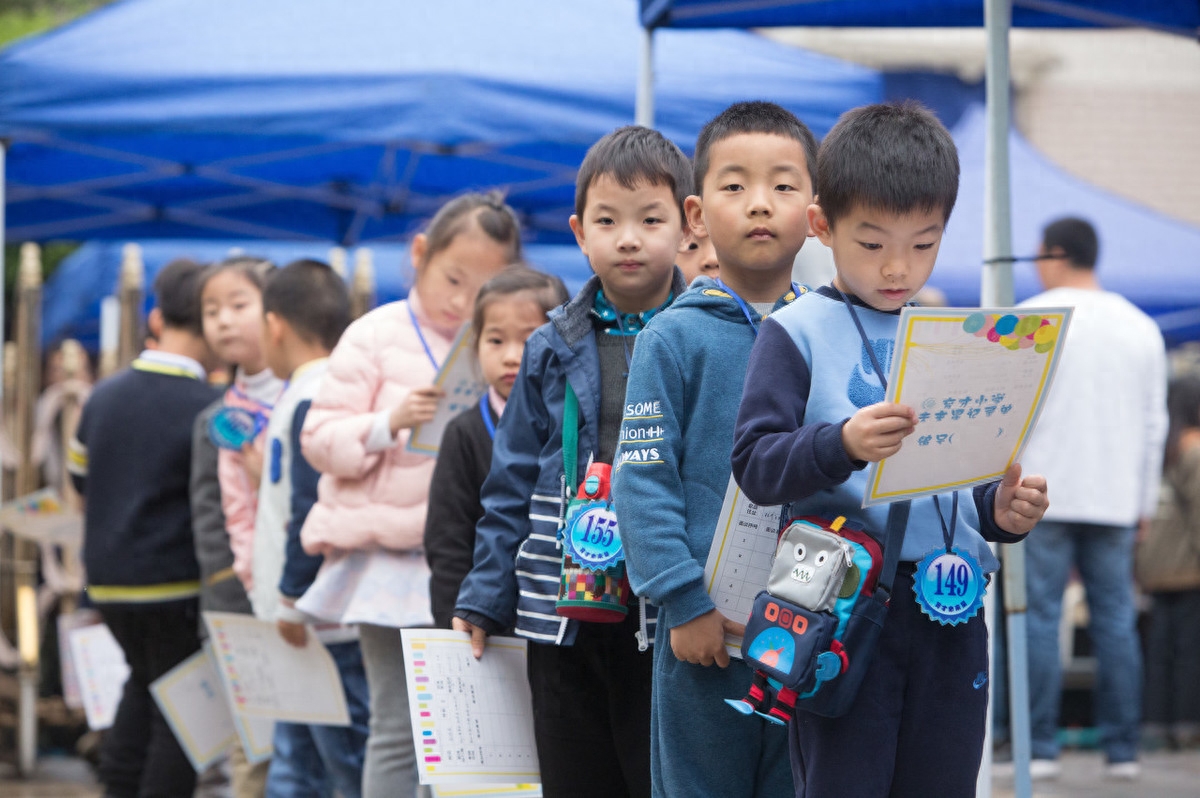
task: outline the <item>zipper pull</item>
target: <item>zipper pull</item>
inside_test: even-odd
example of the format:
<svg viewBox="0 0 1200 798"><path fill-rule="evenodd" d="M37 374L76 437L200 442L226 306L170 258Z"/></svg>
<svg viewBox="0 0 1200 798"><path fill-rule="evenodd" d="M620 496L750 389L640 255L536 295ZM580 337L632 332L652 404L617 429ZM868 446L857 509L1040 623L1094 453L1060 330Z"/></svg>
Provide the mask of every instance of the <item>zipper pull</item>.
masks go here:
<svg viewBox="0 0 1200 798"><path fill-rule="evenodd" d="M643 597L639 597L639 628L635 635L638 645L639 652L644 652L649 648L647 626L647 618L646 599Z"/></svg>

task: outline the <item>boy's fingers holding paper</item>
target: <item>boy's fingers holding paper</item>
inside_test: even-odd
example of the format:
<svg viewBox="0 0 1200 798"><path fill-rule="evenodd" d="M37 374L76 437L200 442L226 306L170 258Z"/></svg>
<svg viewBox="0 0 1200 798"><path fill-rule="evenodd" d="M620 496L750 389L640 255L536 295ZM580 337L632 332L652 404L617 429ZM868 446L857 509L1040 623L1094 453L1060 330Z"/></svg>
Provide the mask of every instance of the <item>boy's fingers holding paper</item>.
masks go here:
<svg viewBox="0 0 1200 798"><path fill-rule="evenodd" d="M454 617L452 620L452 628L457 631L470 633L472 653L477 660L482 657L486 644L486 634L485 630L459 617Z"/></svg>

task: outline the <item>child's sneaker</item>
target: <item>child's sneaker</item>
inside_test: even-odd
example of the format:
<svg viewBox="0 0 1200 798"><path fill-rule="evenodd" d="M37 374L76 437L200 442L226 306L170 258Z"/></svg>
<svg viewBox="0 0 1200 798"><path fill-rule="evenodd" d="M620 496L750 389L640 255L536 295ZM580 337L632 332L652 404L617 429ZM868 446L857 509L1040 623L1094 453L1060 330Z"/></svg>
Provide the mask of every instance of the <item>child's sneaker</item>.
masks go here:
<svg viewBox="0 0 1200 798"><path fill-rule="evenodd" d="M1136 760L1116 763L1108 763L1104 772L1107 779L1120 781L1133 781L1138 779L1140 775L1140 765Z"/></svg>
<svg viewBox="0 0 1200 798"><path fill-rule="evenodd" d="M1038 781L1057 779L1061 773L1061 765L1057 760L1051 759L1033 759L1030 764L1030 770L1031 780Z"/></svg>

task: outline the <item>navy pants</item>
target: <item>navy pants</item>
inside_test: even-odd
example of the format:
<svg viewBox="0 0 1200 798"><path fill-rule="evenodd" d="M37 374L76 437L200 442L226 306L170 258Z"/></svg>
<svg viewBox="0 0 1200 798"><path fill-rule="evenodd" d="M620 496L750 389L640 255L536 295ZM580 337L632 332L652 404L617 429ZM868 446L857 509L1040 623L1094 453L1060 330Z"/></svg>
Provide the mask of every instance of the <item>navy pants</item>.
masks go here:
<svg viewBox="0 0 1200 798"><path fill-rule="evenodd" d="M149 691L150 684L201 649L198 634L198 598L141 605L97 605L101 616L122 649L130 671L112 727L105 734L101 745L99 775L107 796L114 798L174 798L191 795L195 787L196 774Z"/></svg>
<svg viewBox="0 0 1200 798"><path fill-rule="evenodd" d="M914 600L912 564L903 564L897 574L888 614L872 661L857 698L847 715L837 718L823 718L799 709L789 732L790 755L797 798L967 798L975 795L985 733L988 670L987 632L982 613L959 626L942 626L924 615Z"/></svg>

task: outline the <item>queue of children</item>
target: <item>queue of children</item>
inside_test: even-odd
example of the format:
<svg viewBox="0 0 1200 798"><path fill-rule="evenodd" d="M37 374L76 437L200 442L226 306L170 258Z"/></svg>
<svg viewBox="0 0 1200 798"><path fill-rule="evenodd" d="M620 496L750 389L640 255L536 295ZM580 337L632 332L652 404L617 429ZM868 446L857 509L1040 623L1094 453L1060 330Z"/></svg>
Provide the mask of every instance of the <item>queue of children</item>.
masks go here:
<svg viewBox="0 0 1200 798"><path fill-rule="evenodd" d="M756 503L791 505L792 516L847 517L880 534L883 516L858 507L864 466L896 452L917 425L913 409L881 402L882 392L847 390L849 375L877 340L894 338L898 312L928 280L957 191L958 158L945 127L920 107L883 105L849 111L821 145L795 115L769 102L730 106L702 129L692 162L665 136L641 126L620 128L593 145L580 167L570 226L595 275L571 299L559 279L522 265L518 218L498 194L470 194L449 201L411 245L415 281L408 297L350 322L345 285L325 264L301 260L280 269L254 259L170 264L156 281L158 349L98 386L83 415L70 462L87 498L89 591L134 670L102 752L101 779L112 796L189 795L195 776L146 690L151 681L200 648L199 608L255 613L297 647L317 638L337 663L352 721L347 729L278 723L271 762L256 769L234 755L236 796L413 796L419 788L399 630L416 618L469 633L475 657L487 657L487 636L511 632L526 638L534 731L545 796L971 796L982 750L987 664L983 618L954 627L934 624L910 600L914 564L941 541L943 517L930 499L913 503L886 625L859 695L841 718L822 718L799 709L787 732L765 718L733 716L723 701L751 690L752 672L727 654L726 636L745 629L719 612L704 587L704 567L726 490L734 478ZM949 526L990 573L997 563L983 541L1014 542L1030 531L1047 507L1046 481L1013 467L1002 480L967 493ZM443 394L433 379L465 323L487 391L448 425L436 460L406 449L412 429L432 419ZM396 594L372 593L372 624L296 605L312 585L356 556L390 569ZM562 546L569 508L589 498L609 498L624 549L601 568L579 568ZM791 282L794 257L810 235L833 248L834 283L811 290ZM250 420L251 434L233 444L212 432L234 417ZM218 361L236 369L221 398L205 378Z"/></svg>

